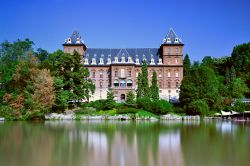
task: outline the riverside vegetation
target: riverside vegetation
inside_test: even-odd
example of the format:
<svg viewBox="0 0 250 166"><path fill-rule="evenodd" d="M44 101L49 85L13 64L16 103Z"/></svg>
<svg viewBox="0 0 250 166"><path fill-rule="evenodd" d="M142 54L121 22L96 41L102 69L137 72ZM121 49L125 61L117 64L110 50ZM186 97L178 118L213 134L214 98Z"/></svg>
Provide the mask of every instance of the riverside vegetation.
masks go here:
<svg viewBox="0 0 250 166"><path fill-rule="evenodd" d="M89 78L89 71L81 63L81 58L76 51L72 56L60 50L54 52L50 54L47 51L40 48L35 51L33 47L34 43L28 39L24 40L18 40L12 43L5 41L0 45L0 117L4 117L8 120L23 120L44 119L44 115L51 112L62 113L68 110L75 110L75 115L101 115L105 114L110 115L123 114L154 117L169 113L206 116L211 115L222 110L232 110L239 111L250 110L250 106L241 102L242 97L250 97L249 86L250 88L250 72L248 71L250 67L250 43L242 44L235 47L230 57L214 58L208 56L204 57L200 64L197 60L192 65L187 54L184 59L184 77L180 89L180 102L177 104L172 104L164 100L159 100L159 91L156 72L153 73L152 83L148 83L148 75L147 64L143 61L142 71L138 76L138 87L135 95L131 90L127 95L126 103L115 103L112 88L108 92L107 99L84 103L76 102L82 100L89 101L89 99L94 92L95 86ZM236 103L232 107L232 102Z"/></svg>

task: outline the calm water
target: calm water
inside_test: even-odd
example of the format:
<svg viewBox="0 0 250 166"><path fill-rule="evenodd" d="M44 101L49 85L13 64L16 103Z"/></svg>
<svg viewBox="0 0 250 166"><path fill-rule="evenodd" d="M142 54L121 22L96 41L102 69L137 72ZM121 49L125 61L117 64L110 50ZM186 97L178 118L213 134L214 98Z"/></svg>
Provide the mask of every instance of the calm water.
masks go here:
<svg viewBox="0 0 250 166"><path fill-rule="evenodd" d="M226 121L222 122L209 122L203 123L197 122L193 123L171 122L103 122L99 121L95 122L73 122L69 121L61 122L57 121L55 122L32 123L22 122L10 122L0 123L0 165L3 166L93 166L97 165L104 166L132 166L136 165L145 166L161 165L168 166L236 166L241 166L250 165L250 123L239 123Z"/></svg>

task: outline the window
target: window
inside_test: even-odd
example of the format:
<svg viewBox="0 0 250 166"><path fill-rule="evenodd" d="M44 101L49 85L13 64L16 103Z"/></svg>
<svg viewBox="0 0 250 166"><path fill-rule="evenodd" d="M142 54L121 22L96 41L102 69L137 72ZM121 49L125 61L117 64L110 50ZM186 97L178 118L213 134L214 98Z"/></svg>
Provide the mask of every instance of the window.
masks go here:
<svg viewBox="0 0 250 166"><path fill-rule="evenodd" d="M162 88L162 82L159 82L159 88Z"/></svg>
<svg viewBox="0 0 250 166"><path fill-rule="evenodd" d="M171 88L171 82L168 82L168 88Z"/></svg>
<svg viewBox="0 0 250 166"><path fill-rule="evenodd" d="M119 87L119 81L118 80L114 80L114 81L113 85L114 83L114 87Z"/></svg>
<svg viewBox="0 0 250 166"><path fill-rule="evenodd" d="M168 93L171 93L171 90L168 90Z"/></svg>
<svg viewBox="0 0 250 166"><path fill-rule="evenodd" d="M104 87L103 86L103 82L100 81L100 88Z"/></svg>
<svg viewBox="0 0 250 166"><path fill-rule="evenodd" d="M95 72L93 70L92 74L92 78L95 78Z"/></svg>
<svg viewBox="0 0 250 166"><path fill-rule="evenodd" d="M131 86L133 85L132 80L128 80L127 83L128 88L129 87L133 87Z"/></svg>
<svg viewBox="0 0 250 166"><path fill-rule="evenodd" d="M176 48L176 52L178 55L179 50L180 49Z"/></svg>
<svg viewBox="0 0 250 166"><path fill-rule="evenodd" d="M125 78L125 70L123 69L121 69L120 73L121 71L121 73L120 77L123 78Z"/></svg>
<svg viewBox="0 0 250 166"><path fill-rule="evenodd" d="M118 57L116 55L115 59L115 63L119 62L118 61Z"/></svg>
<svg viewBox="0 0 250 166"><path fill-rule="evenodd" d="M179 88L179 82L176 82L176 88Z"/></svg>
<svg viewBox="0 0 250 166"><path fill-rule="evenodd" d="M115 77L118 77L118 71L115 71Z"/></svg>
<svg viewBox="0 0 250 166"><path fill-rule="evenodd" d="M162 90L159 90L159 93L162 93Z"/></svg>
<svg viewBox="0 0 250 166"><path fill-rule="evenodd" d="M100 74L100 78L103 78L103 71L101 69Z"/></svg>
<svg viewBox="0 0 250 166"><path fill-rule="evenodd" d="M176 56L176 64L178 64L178 58Z"/></svg>
<svg viewBox="0 0 250 166"><path fill-rule="evenodd" d="M176 90L176 93L179 93L179 90Z"/></svg>
<svg viewBox="0 0 250 166"><path fill-rule="evenodd" d="M169 54L170 54L171 49L169 47L167 50L168 55Z"/></svg>
<svg viewBox="0 0 250 166"><path fill-rule="evenodd" d="M131 77L131 71L128 71L128 77Z"/></svg>
<svg viewBox="0 0 250 166"><path fill-rule="evenodd" d="M176 77L179 77L179 74L177 70L176 73Z"/></svg>
<svg viewBox="0 0 250 166"><path fill-rule="evenodd" d="M126 81L125 80L121 80L120 82L120 86L123 88L127 87L126 86Z"/></svg>
<svg viewBox="0 0 250 166"><path fill-rule="evenodd" d="M171 73L169 69L168 73L168 77L171 77Z"/></svg>
<svg viewBox="0 0 250 166"><path fill-rule="evenodd" d="M136 72L136 77L138 77L138 72Z"/></svg>

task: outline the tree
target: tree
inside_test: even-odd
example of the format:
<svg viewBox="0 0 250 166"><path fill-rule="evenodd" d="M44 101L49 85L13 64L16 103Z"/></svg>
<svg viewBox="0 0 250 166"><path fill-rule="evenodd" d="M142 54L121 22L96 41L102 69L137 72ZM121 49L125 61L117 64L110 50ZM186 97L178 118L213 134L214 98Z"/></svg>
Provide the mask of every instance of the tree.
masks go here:
<svg viewBox="0 0 250 166"><path fill-rule="evenodd" d="M135 103L135 96L133 92L131 91L130 90L127 94L127 96L126 103L130 105L136 104Z"/></svg>
<svg viewBox="0 0 250 166"><path fill-rule="evenodd" d="M205 100L199 99L197 100L195 100L191 102L188 106L190 111L191 109L192 111L193 114L198 114L202 116L207 115L209 112L209 107Z"/></svg>
<svg viewBox="0 0 250 166"><path fill-rule="evenodd" d="M157 82L157 75L155 71L153 71L152 81L151 90L151 98L154 100L159 100L159 90Z"/></svg>
<svg viewBox="0 0 250 166"><path fill-rule="evenodd" d="M236 78L236 74L234 66L233 65L230 69L230 82L233 83Z"/></svg>
<svg viewBox="0 0 250 166"><path fill-rule="evenodd" d="M47 59L49 54L47 51L41 48L39 48L38 47L37 52L34 53L36 57L37 57L40 62L41 62Z"/></svg>
<svg viewBox="0 0 250 166"><path fill-rule="evenodd" d="M142 97L146 97L150 98L150 90L148 80L148 68L147 63L144 59L142 66L141 82L142 96Z"/></svg>
<svg viewBox="0 0 250 166"><path fill-rule="evenodd" d="M228 66L226 69L225 78L225 82L226 86L228 86L229 87L231 83L230 74Z"/></svg>
<svg viewBox="0 0 250 166"><path fill-rule="evenodd" d="M137 79L137 91L136 89L137 96L135 97L139 98L142 98L142 78L141 73L139 73Z"/></svg>
<svg viewBox="0 0 250 166"><path fill-rule="evenodd" d="M183 72L184 76L185 76L189 75L191 66L191 62L190 61L189 56L190 55L186 54L183 61Z"/></svg>
<svg viewBox="0 0 250 166"><path fill-rule="evenodd" d="M64 107L64 108L68 106L65 100L74 100L78 101L84 99L89 100L90 96L94 93L95 87L91 80L90 78L89 80L89 73L88 69L83 67L81 63L81 58L79 54L75 51L74 51L73 55L65 53L61 51L56 51L56 52L49 56L49 65L56 80L55 88L57 92L56 99L56 106L59 107Z"/></svg>
<svg viewBox="0 0 250 166"><path fill-rule="evenodd" d="M214 69L214 61L212 57L210 56L205 56L202 61L201 65L204 66Z"/></svg>
<svg viewBox="0 0 250 166"><path fill-rule="evenodd" d="M105 101L105 109L109 110L114 108L115 107L115 103L114 98L114 96L115 98L114 93L112 89L109 89L108 93L107 91L107 99Z"/></svg>
<svg viewBox="0 0 250 166"><path fill-rule="evenodd" d="M249 89L245 83L239 78L237 78L233 81L232 86L232 97L235 98L243 98L245 93L246 93L250 90Z"/></svg>

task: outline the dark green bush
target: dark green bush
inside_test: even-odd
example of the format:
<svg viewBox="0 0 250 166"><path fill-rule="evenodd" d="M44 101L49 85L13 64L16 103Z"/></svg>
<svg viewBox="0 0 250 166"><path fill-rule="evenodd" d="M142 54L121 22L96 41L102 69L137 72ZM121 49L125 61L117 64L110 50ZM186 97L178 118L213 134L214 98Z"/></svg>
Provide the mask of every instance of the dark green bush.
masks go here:
<svg viewBox="0 0 250 166"><path fill-rule="evenodd" d="M96 108L96 110L106 110L106 104L105 106L106 100L97 100L92 102L91 102L87 105L90 107Z"/></svg>
<svg viewBox="0 0 250 166"><path fill-rule="evenodd" d="M151 112L155 114L162 115L160 114L165 114L169 112L173 111L172 106L173 105L168 102L169 101L163 100L158 100L152 101L148 98L141 98L137 99L137 108L145 110Z"/></svg>
<svg viewBox="0 0 250 166"><path fill-rule="evenodd" d="M120 114L136 114L138 110L139 109L133 108L125 108L121 109L117 109L117 113Z"/></svg>

